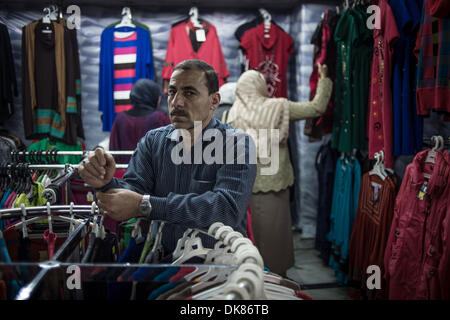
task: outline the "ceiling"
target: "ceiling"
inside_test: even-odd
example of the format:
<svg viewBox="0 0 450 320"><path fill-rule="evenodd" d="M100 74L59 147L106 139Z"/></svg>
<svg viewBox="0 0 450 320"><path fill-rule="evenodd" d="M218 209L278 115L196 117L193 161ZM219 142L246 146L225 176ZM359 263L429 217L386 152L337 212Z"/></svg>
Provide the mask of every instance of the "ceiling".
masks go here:
<svg viewBox="0 0 450 320"><path fill-rule="evenodd" d="M106 7L117 7L128 6L132 8L137 8L142 7L151 8L155 10L164 10L177 8L183 9L196 6L200 9L230 9L228 10L263 8L274 10L291 10L303 3L314 4L337 4L343 1L331 0L56 0L52 1L44 0L8 0L10 1L0 0L1 7L6 9L11 8L30 8L37 7L41 8L51 4L56 4L64 7L70 5Z"/></svg>

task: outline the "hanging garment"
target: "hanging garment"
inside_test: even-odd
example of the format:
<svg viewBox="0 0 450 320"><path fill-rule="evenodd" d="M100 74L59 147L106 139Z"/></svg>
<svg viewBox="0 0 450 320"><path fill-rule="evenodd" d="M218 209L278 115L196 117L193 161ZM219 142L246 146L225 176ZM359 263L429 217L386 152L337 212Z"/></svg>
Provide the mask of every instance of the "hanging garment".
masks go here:
<svg viewBox="0 0 450 320"><path fill-rule="evenodd" d="M206 35L206 40L197 44L198 47L193 48L193 44L199 41L192 41L190 35L196 34L193 32L200 29L195 28L190 20L187 21L182 21L172 26L170 33L167 51L162 71L162 79L169 80L172 74L174 67L183 60L194 59L199 59L211 65L218 74L219 82L219 87L223 85L229 76L229 72L225 60L215 26L208 22L200 20Z"/></svg>
<svg viewBox="0 0 450 320"><path fill-rule="evenodd" d="M315 247L319 252L321 257L325 262L329 261L331 245L330 241L326 238L330 230L330 216L333 193L334 177L336 168L336 164L338 156L336 152L331 147L331 143L321 146L316 156L315 165L317 171L318 177L319 192L318 205L316 230Z"/></svg>
<svg viewBox="0 0 450 320"><path fill-rule="evenodd" d="M450 299L450 282L441 280L448 279L450 274L448 238L450 228L448 212L450 189L450 154L446 151L436 153L435 162L431 163L426 161L429 149L417 154L412 163L408 165L396 201L393 220L388 239L384 258L385 276L389 293L389 299L398 300L421 300ZM424 178L428 174L430 178Z"/></svg>
<svg viewBox="0 0 450 320"><path fill-rule="evenodd" d="M416 68L417 60L413 54L413 49L416 41L417 33L420 23L421 8L419 2L415 1L391 0L390 5L395 18L399 33L399 37L395 44L393 55L393 118L393 152L394 156L405 155L412 155L422 149L423 119L417 115L416 98Z"/></svg>
<svg viewBox="0 0 450 320"><path fill-rule="evenodd" d="M417 107L419 115L429 115L431 110L440 111L445 112L449 117L450 109L450 62L448 58L448 47L450 44L450 7L447 0L425 0L422 11L421 24L414 51L415 54L418 59L417 70L417 91L416 95Z"/></svg>
<svg viewBox="0 0 450 320"><path fill-rule="evenodd" d="M18 88L17 84L14 60L12 53L11 43L8 30L5 25L0 23L0 123L3 124L3 122L10 118L14 111L14 103L13 98L18 96Z"/></svg>
<svg viewBox="0 0 450 320"><path fill-rule="evenodd" d="M393 132L392 123L392 111L393 107L392 102L392 91L391 87L392 75L392 63L394 46L399 36L394 16L390 7L386 0L381 0L379 3L380 8L381 28L374 31L374 56L372 62L370 101L369 102L369 125L368 129L369 139L369 157L373 159L376 152L383 151L385 158L385 166L392 169L394 164L393 153L393 141L392 136Z"/></svg>
<svg viewBox="0 0 450 320"><path fill-rule="evenodd" d="M387 299L386 283L382 277L381 282L381 288L374 290L368 290L367 285L367 267L374 265L380 267L381 275L384 275L384 269L383 265L385 249L393 217L396 192L396 188L395 177L388 176L384 181L378 176L365 173L362 178L357 212L351 235L349 247L349 282L354 283L355 287L361 290L362 299Z"/></svg>
<svg viewBox="0 0 450 320"><path fill-rule="evenodd" d="M366 25L368 15L363 6L357 6L357 7L349 9L344 12L339 20L335 30L334 37L337 48L337 56L335 88L335 95L333 119L333 126L332 147L341 152L351 152L353 148L360 149L365 149L367 144L366 139L366 113L369 90L370 69L366 68L370 65L372 52L372 44L369 46L369 39L372 39L372 31Z"/></svg>
<svg viewBox="0 0 450 320"><path fill-rule="evenodd" d="M132 108L129 102L129 95L132 86L138 79L143 78L154 79L154 71L152 49L149 30L144 28L136 24L136 28L126 27L115 28L115 25L110 26L103 30L101 37L100 60L99 87L99 110L102 114L103 131L110 131L117 113ZM117 39L114 32L130 32L135 31L128 39Z"/></svg>
<svg viewBox="0 0 450 320"><path fill-rule="evenodd" d="M337 52L336 44L333 37L336 25L340 16L334 11L327 9L324 18L318 25L311 39L311 43L314 44L313 71L311 74L309 81L310 87L310 99L313 99L316 93L319 76L317 63L321 63L323 65L327 65L328 71L328 77L333 81L335 80ZM333 91L325 113L319 117L305 120L304 134L310 137L309 141L314 141L321 140L323 134L332 133L334 95Z"/></svg>
<svg viewBox="0 0 450 320"><path fill-rule="evenodd" d="M75 144L77 137L84 138L81 120L81 88L78 47L76 36L76 30L69 30L65 24L64 19L47 24L37 21L30 23L22 28L22 82L23 116L26 139L41 139L47 137L70 144ZM50 33L43 33L49 28Z"/></svg>
<svg viewBox="0 0 450 320"><path fill-rule="evenodd" d="M336 166L336 171L334 181L332 205L330 217L330 231L327 237L331 244L331 254L329 262L329 266L333 269L340 285L347 284L348 278L348 266L349 244L354 221L356 216L361 180L361 171L359 163L357 159L346 159L338 158Z"/></svg>
<svg viewBox="0 0 450 320"><path fill-rule="evenodd" d="M287 97L287 69L290 56L294 53L294 42L291 36L278 26L271 22L271 26L268 33L269 37L265 37L264 22L254 28L247 30L241 38L240 46L243 48L245 56L248 61L248 69L254 69L258 70L265 76L268 89L269 97Z"/></svg>

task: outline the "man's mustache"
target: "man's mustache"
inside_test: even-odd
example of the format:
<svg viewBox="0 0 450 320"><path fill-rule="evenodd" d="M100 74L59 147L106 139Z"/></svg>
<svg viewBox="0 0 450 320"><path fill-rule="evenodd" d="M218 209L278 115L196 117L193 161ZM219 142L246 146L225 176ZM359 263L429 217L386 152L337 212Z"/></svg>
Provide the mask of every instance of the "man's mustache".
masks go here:
<svg viewBox="0 0 450 320"><path fill-rule="evenodd" d="M173 109L171 113L170 111L170 115L173 116L187 116L189 115L185 112L181 110L178 110L174 109L174 111Z"/></svg>

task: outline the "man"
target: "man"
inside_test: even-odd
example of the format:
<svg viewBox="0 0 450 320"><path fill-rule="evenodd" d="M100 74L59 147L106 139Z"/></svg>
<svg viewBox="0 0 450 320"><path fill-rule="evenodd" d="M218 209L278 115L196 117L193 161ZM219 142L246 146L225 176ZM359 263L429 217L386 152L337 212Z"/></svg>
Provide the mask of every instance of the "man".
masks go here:
<svg viewBox="0 0 450 320"><path fill-rule="evenodd" d="M163 231L163 245L167 251L173 250L187 228L201 228L206 229L215 222L221 222L232 227L236 231L246 234L246 212L256 174L256 164L251 162L249 143L253 141L247 135L213 118L213 111L219 106L220 98L217 74L209 64L199 60L185 60L175 67L168 86L168 105L171 125L150 131L140 140L122 180L114 179L115 163L114 158L100 147L79 165L79 172L84 181L98 190L97 196L99 208L116 221L124 221L134 217L145 216L150 219L166 221ZM229 152L230 132L233 145L237 147L237 152L232 151L233 165L228 162L208 164L188 161L178 164L174 160L174 148L184 144L183 159L191 160L199 153L194 149L206 150L209 144L202 135L210 129L217 133L212 141L219 139L223 142L224 153ZM204 236L203 246L210 246L214 244L214 239ZM195 130L194 124L201 124L200 130ZM233 139L239 136L246 139ZM182 136L183 144L178 142Z"/></svg>

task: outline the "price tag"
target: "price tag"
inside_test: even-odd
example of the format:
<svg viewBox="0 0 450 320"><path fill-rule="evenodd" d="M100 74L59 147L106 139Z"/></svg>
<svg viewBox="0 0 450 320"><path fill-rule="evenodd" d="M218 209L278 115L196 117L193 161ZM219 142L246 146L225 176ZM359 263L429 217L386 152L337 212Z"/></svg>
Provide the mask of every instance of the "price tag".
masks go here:
<svg viewBox="0 0 450 320"><path fill-rule="evenodd" d="M417 196L420 200L423 200L427 192L427 189L428 183L429 182L425 181L420 190Z"/></svg>
<svg viewBox="0 0 450 320"><path fill-rule="evenodd" d="M206 34L204 29L200 29L196 30L196 38L197 42L202 42L206 41Z"/></svg>
<svg viewBox="0 0 450 320"><path fill-rule="evenodd" d="M92 192L90 190L87 194L87 200L88 202L92 202L94 201L94 197Z"/></svg>

